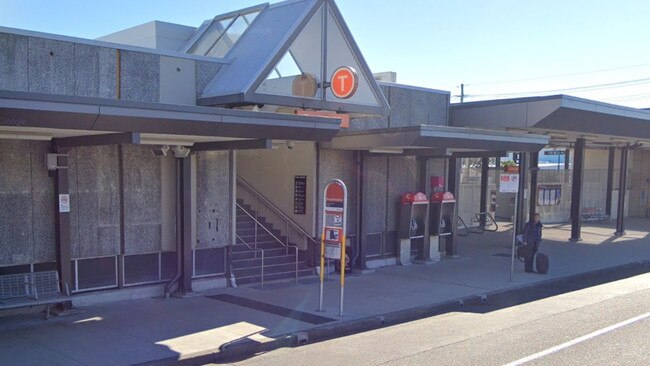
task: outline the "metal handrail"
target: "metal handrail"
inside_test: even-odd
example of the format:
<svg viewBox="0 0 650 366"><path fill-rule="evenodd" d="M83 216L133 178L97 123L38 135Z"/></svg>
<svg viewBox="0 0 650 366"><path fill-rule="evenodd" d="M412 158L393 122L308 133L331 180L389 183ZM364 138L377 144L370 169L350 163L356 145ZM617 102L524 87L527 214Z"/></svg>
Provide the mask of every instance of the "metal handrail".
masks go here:
<svg viewBox="0 0 650 366"><path fill-rule="evenodd" d="M264 283L264 259L265 257L264 250L260 248L254 248L249 245L246 241L237 234L235 234L236 238L242 242L246 247L254 251L260 251L261 253L261 286L263 289ZM257 254L255 258L257 259Z"/></svg>
<svg viewBox="0 0 650 366"><path fill-rule="evenodd" d="M286 248L286 253L288 256L289 248L294 248L295 252L295 278L296 284L298 281L298 246L294 245L290 245L289 242L285 243L281 240L274 234L263 224L259 222L257 218L253 217L253 215L244 208L238 203L236 203L237 208L241 210L255 222L255 248L257 248L257 237L258 225L264 229L267 233L279 243ZM288 232L287 234L287 241L288 239Z"/></svg>
<svg viewBox="0 0 650 366"><path fill-rule="evenodd" d="M320 242L316 240L299 224L287 215L278 207L260 192L251 184L239 175L237 177L237 182L243 186L249 193L253 194L258 201L262 201L262 203L276 214L282 218L288 226L290 226L316 245L320 245ZM288 238L288 231L287 236Z"/></svg>

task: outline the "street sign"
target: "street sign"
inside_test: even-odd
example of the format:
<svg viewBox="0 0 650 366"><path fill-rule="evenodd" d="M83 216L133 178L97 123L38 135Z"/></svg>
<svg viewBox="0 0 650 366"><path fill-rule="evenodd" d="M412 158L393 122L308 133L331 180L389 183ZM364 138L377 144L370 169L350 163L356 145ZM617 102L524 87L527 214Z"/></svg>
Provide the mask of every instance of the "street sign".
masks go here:
<svg viewBox="0 0 650 366"><path fill-rule="evenodd" d="M358 79L357 72L351 67L346 66L342 66L335 70L331 77L331 90L334 96L340 99L346 99L351 97L356 92L358 84Z"/></svg>
<svg viewBox="0 0 650 366"><path fill-rule="evenodd" d="M545 152L544 150L544 155L565 155L565 150L546 150Z"/></svg>
<svg viewBox="0 0 650 366"><path fill-rule="evenodd" d="M519 186L519 174L501 174L500 176L499 193L517 193Z"/></svg>
<svg viewBox="0 0 650 366"><path fill-rule="evenodd" d="M339 315L342 316L343 312L343 299L344 293L346 253L345 254L346 232L347 194L347 188L343 181L335 179L327 183L324 190L323 197L322 227L321 242L320 277L319 311L323 311L323 297L325 262L326 259L336 259L341 261L340 286L340 304Z"/></svg>

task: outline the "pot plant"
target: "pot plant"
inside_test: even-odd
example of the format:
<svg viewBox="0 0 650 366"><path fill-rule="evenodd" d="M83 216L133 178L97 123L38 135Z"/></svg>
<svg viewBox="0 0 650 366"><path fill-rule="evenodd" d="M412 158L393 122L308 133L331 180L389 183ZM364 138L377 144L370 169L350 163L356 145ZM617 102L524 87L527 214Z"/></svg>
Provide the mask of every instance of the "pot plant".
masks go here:
<svg viewBox="0 0 650 366"><path fill-rule="evenodd" d="M510 173L517 173L519 172L519 168L517 164L513 161L506 161L501 164L501 165L505 172Z"/></svg>

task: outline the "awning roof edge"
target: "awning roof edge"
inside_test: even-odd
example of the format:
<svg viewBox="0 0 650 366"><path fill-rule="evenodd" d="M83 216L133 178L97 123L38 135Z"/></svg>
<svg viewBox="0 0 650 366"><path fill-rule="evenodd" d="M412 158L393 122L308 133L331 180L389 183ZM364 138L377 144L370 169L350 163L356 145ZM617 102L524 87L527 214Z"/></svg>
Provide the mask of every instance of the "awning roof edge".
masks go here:
<svg viewBox="0 0 650 366"><path fill-rule="evenodd" d="M320 117L227 109L185 105L177 105L147 102L140 102L25 92L7 91L0 91L0 126L23 127L39 127L93 131L132 132L249 138L264 138L315 141L328 141L340 130L340 120Z"/></svg>
<svg viewBox="0 0 650 366"><path fill-rule="evenodd" d="M516 133L501 131L494 131L470 128L430 125L417 125L404 127L386 128L358 131L342 131L330 142L330 147L335 149L366 150L388 148L400 149L435 148L443 148L456 149L460 151L519 151L532 152L539 151L549 143L549 137L542 135Z"/></svg>

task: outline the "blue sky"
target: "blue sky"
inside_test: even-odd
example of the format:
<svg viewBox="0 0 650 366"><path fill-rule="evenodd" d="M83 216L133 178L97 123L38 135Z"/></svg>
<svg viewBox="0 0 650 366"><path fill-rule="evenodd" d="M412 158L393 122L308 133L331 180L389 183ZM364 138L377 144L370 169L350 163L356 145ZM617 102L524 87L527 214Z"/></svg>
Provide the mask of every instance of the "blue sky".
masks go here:
<svg viewBox="0 0 650 366"><path fill-rule="evenodd" d="M650 79L650 63L650 20L650 2L639 0L618 1L554 0L523 1L519 0L338 0L338 4L372 71L395 71L398 75L398 82L451 91L454 96L459 93L458 84L465 83L468 100L526 95L557 94L568 88L608 84L589 90L569 90L564 93L636 107L650 107ZM58 0L0 0L0 25L87 38L93 38L154 19L195 26L217 14L260 3L260 0L187 0L182 2L162 0L100 1ZM618 82L631 81L622 87Z"/></svg>

